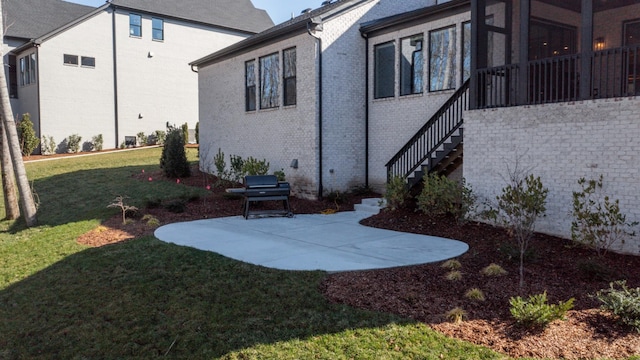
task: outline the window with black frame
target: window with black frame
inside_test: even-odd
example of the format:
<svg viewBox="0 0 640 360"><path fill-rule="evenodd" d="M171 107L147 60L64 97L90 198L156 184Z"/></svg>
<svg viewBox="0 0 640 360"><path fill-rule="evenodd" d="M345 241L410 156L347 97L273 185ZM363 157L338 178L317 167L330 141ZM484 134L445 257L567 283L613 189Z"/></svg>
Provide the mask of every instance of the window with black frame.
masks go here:
<svg viewBox="0 0 640 360"><path fill-rule="evenodd" d="M430 32L429 70L429 91L437 91L446 90L455 88L456 60L456 30L455 25L446 28L435 30Z"/></svg>
<svg viewBox="0 0 640 360"><path fill-rule="evenodd" d="M265 109L274 108L279 106L279 58L278 53L275 53L259 58L260 68L260 108Z"/></svg>
<svg viewBox="0 0 640 360"><path fill-rule="evenodd" d="M255 60L251 60L246 62L245 63L245 107L246 111L252 111L256 110L256 85L255 64Z"/></svg>
<svg viewBox="0 0 640 360"><path fill-rule="evenodd" d="M388 42L374 46L374 98L378 99L381 98L393 97L395 94L395 42Z"/></svg>
<svg viewBox="0 0 640 360"><path fill-rule="evenodd" d="M423 47L424 39L422 34L418 34L401 40L400 73L400 94L402 95L419 94L423 92L423 77L424 65Z"/></svg>
<svg viewBox="0 0 640 360"><path fill-rule="evenodd" d="M297 69L296 48L291 48L283 51L283 100L285 106L295 105L297 101L296 75Z"/></svg>

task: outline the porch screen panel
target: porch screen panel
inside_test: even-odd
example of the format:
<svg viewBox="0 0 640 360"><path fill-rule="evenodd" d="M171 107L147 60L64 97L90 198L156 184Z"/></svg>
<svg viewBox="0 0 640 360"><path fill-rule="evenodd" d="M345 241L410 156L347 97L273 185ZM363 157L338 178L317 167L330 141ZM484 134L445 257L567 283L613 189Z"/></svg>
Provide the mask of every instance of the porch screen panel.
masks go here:
<svg viewBox="0 0 640 360"><path fill-rule="evenodd" d="M274 108L279 106L279 59L278 52L270 55L260 58L260 109Z"/></svg>
<svg viewBox="0 0 640 360"><path fill-rule="evenodd" d="M455 88L455 75L456 71L455 67L456 57L456 37L455 26L450 27L430 32L430 91L437 91L451 89Z"/></svg>
<svg viewBox="0 0 640 360"><path fill-rule="evenodd" d="M374 63L374 98L380 98L393 97L395 93L395 42L389 42L380 45L376 45L374 52L375 56Z"/></svg>

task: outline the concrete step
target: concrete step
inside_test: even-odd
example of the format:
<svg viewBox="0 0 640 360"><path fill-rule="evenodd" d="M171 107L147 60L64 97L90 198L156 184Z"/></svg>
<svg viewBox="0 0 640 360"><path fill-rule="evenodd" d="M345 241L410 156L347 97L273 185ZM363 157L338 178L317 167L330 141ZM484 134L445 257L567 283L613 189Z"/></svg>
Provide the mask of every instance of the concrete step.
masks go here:
<svg viewBox="0 0 640 360"><path fill-rule="evenodd" d="M363 199L361 204L355 204L354 207L355 211L365 212L373 214L378 214L382 208L386 206L384 199L376 198L369 198L367 199Z"/></svg>

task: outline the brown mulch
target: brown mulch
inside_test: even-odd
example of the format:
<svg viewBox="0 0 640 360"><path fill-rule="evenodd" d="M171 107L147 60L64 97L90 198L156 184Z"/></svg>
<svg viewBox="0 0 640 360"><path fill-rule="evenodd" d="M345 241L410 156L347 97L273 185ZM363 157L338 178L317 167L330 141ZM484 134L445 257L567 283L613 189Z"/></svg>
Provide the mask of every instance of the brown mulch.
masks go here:
<svg viewBox="0 0 640 360"><path fill-rule="evenodd" d="M411 207L393 212L387 211L362 221L364 225L401 231L445 237L463 241L470 245L469 251L460 257L462 277L459 281L445 280L446 271L439 263L389 269L330 274L323 282L321 290L330 301L365 309L394 313L423 322L445 335L488 347L513 357L581 359L605 358L623 358L640 354L640 334L620 324L614 317L599 309L598 301L591 296L598 290L608 288L610 281L625 279L630 287L640 287L640 257L611 254L597 256L594 251L576 246L563 239L537 233L532 241L525 266L525 286L520 289L517 253L514 243L504 231L486 224L474 223L458 225L449 217L434 218L415 211ZM171 213L161 206L142 210L137 219L123 226L121 216L116 216L106 221L98 228L80 237L78 242L92 246L100 246L152 234L154 229L139 218L143 213L154 216L161 224L207 218L240 215L240 199L226 199L223 187L213 187L208 196L190 201L183 213ZM565 321L555 321L543 330L532 330L516 325L509 312L509 299L514 296L527 296L545 291L551 303L575 298L574 309L567 314ZM371 195L350 196L347 202L339 205L330 200L312 201L291 197L293 213L319 213L325 210L352 210L354 204ZM176 185L204 187L215 183L215 178L196 172ZM481 269L492 263L500 264L509 273L505 276L491 277L480 274ZM462 323L449 323L444 314L457 306L467 313ZM464 295L471 288L480 288L487 299L481 302L467 299ZM138 174L131 175L145 181L151 175L155 181L164 179L161 174Z"/></svg>

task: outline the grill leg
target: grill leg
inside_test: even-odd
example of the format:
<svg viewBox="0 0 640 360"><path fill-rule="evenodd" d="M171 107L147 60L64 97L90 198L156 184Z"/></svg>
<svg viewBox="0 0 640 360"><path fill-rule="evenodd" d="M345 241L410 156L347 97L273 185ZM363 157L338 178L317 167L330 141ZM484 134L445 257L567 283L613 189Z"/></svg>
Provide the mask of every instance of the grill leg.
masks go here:
<svg viewBox="0 0 640 360"><path fill-rule="evenodd" d="M244 208L243 215L245 219L248 219L249 213L249 206L250 202L245 196L244 203Z"/></svg>

